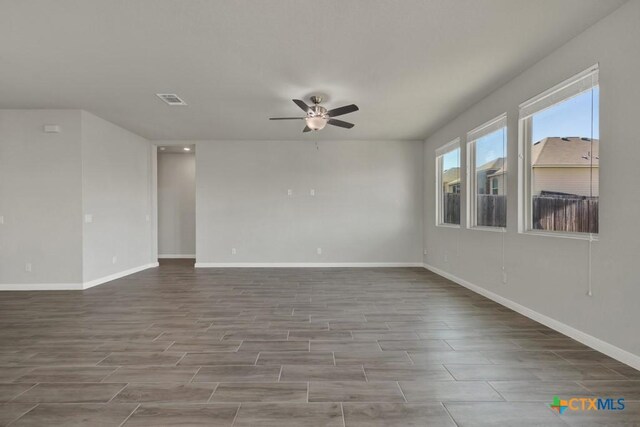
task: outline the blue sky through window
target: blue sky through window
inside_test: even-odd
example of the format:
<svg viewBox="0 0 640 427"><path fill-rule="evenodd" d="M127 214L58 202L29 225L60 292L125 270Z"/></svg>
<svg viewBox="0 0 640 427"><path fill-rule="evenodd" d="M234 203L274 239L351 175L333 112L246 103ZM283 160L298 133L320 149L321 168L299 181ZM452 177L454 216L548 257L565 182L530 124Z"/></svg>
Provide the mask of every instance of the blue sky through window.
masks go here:
<svg viewBox="0 0 640 427"><path fill-rule="evenodd" d="M502 128L477 140L475 144L476 148L476 167L482 166L486 163L505 156L506 144L506 128Z"/></svg>
<svg viewBox="0 0 640 427"><path fill-rule="evenodd" d="M583 137L599 139L599 87L595 87L563 102L538 113L533 116L532 136L532 143L537 142L547 137ZM592 111L594 112L593 117L593 136L592 133ZM593 99L593 109L592 106L592 97Z"/></svg>
<svg viewBox="0 0 640 427"><path fill-rule="evenodd" d="M532 138L532 144L546 137L583 137L599 139L599 87L595 87L563 102L533 115ZM503 152L503 142L506 137L506 130L502 129L481 138L476 142L476 165L480 166L494 159L505 156ZM443 171L460 165L459 148L443 155ZM593 112L593 130L592 127L592 110Z"/></svg>
<svg viewBox="0 0 640 427"><path fill-rule="evenodd" d="M505 129L501 129L479 139L476 143L476 162L478 166L480 166L490 161L504 156L503 151L504 138L506 138ZM454 167L459 167L459 149L446 153L443 157L443 171Z"/></svg>
<svg viewBox="0 0 640 427"><path fill-rule="evenodd" d="M457 148L443 155L443 171L456 167L460 167L460 150L461 149Z"/></svg>

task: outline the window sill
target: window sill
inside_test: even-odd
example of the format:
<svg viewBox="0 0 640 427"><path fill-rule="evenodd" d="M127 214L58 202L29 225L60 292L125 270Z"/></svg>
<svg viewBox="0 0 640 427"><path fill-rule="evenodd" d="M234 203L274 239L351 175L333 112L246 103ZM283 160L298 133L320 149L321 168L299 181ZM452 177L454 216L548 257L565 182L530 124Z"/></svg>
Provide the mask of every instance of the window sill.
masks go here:
<svg viewBox="0 0 640 427"><path fill-rule="evenodd" d="M597 234L581 233L554 232L545 231L529 230L521 231L520 234L532 235L534 236L551 237L569 239L588 241L598 241L599 239Z"/></svg>
<svg viewBox="0 0 640 427"><path fill-rule="evenodd" d="M506 227L499 227L479 226L474 226L472 227L468 227L468 230L481 231L485 231L502 233L506 233L507 230Z"/></svg>
<svg viewBox="0 0 640 427"><path fill-rule="evenodd" d="M448 228L459 229L460 227L460 225L458 224L451 224L443 223L441 224L436 224L436 227Z"/></svg>

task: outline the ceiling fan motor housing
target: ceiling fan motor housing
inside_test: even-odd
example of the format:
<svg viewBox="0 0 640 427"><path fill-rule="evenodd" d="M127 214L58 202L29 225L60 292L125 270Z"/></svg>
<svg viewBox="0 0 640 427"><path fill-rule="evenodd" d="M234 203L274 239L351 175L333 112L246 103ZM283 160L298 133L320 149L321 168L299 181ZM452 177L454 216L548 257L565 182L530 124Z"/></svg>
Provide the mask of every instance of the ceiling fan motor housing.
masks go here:
<svg viewBox="0 0 640 427"><path fill-rule="evenodd" d="M325 116L328 110L324 107L319 105L314 105L314 106L309 109L311 110L307 113L310 117Z"/></svg>

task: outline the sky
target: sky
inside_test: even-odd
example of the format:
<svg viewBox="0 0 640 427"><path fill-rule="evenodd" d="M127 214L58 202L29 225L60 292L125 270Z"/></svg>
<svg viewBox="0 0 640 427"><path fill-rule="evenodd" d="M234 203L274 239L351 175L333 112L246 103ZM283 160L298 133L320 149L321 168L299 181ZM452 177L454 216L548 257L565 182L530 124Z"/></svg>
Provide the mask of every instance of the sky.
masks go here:
<svg viewBox="0 0 640 427"><path fill-rule="evenodd" d="M449 152L443 155L443 171L445 171L451 168L455 167L459 167L459 156L460 150L459 148L457 149Z"/></svg>
<svg viewBox="0 0 640 427"><path fill-rule="evenodd" d="M533 135L532 142L536 142L546 137L585 137L599 139L599 117L597 113L599 110L599 88L597 87L540 112L533 116ZM591 127L592 95L593 94L594 115L593 119L593 137Z"/></svg>
<svg viewBox="0 0 640 427"><path fill-rule="evenodd" d="M591 90L587 91L545 110L533 115L533 132L532 144L546 137L585 137L599 139L599 86ZM490 161L503 156L503 144L506 133L503 128L476 141L476 164L479 166ZM443 170L459 166L459 149L448 153L443 156ZM593 103L593 131L592 128L592 101Z"/></svg>

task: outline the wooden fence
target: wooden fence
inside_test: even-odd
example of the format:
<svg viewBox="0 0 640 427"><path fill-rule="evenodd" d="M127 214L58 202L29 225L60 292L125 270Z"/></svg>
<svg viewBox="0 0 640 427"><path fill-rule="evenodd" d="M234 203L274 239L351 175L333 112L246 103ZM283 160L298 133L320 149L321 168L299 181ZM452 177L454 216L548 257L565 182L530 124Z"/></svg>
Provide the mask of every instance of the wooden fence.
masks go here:
<svg viewBox="0 0 640 427"><path fill-rule="evenodd" d="M443 222L447 224L460 224L460 193L445 193L443 201Z"/></svg>
<svg viewBox="0 0 640 427"><path fill-rule="evenodd" d="M482 194L477 196L477 226L506 227L506 195L486 195Z"/></svg>
<svg viewBox="0 0 640 427"><path fill-rule="evenodd" d="M583 197L564 195L533 196L532 207L533 228L539 230L591 233L598 233L598 213L599 201L598 197ZM477 225L483 226L506 227L506 195L477 195ZM446 193L444 198L443 217L444 223L455 224L460 224L460 194L454 193Z"/></svg>
<svg viewBox="0 0 640 427"><path fill-rule="evenodd" d="M573 232L592 233L598 233L598 209L599 201L598 197L594 197L590 198L586 197L564 196L537 196L533 198L532 211L533 225L533 229Z"/></svg>

